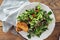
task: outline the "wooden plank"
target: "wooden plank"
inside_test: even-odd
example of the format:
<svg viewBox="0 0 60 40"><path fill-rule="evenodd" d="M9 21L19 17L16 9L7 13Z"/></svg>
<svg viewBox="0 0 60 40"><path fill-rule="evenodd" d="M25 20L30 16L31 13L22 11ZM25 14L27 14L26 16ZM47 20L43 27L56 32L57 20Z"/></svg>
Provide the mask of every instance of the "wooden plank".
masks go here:
<svg viewBox="0 0 60 40"><path fill-rule="evenodd" d="M0 0L0 6L1 4L3 0Z"/></svg>
<svg viewBox="0 0 60 40"><path fill-rule="evenodd" d="M56 18L56 22L57 22L54 30L52 34L46 39L44 40L58 40L58 37L60 33L60 22L59 24L60 20L60 0L30 0L30 2L39 2L43 3L47 5L52 9L54 13ZM22 39L14 35L9 31L8 33L4 33L2 30L2 27L0 27L0 40L20 40ZM2 22L0 22L0 26L2 26ZM0 0L0 5L2 2L2 0Z"/></svg>
<svg viewBox="0 0 60 40"><path fill-rule="evenodd" d="M2 25L2 21L0 21L0 28Z"/></svg>
<svg viewBox="0 0 60 40"><path fill-rule="evenodd" d="M5 33L2 31L2 27L0 27L0 40L21 40L21 38L19 38L19 37L12 34L11 32ZM58 40L58 37L60 33L60 23L56 23L55 29L54 30L52 34L46 39L44 40Z"/></svg>

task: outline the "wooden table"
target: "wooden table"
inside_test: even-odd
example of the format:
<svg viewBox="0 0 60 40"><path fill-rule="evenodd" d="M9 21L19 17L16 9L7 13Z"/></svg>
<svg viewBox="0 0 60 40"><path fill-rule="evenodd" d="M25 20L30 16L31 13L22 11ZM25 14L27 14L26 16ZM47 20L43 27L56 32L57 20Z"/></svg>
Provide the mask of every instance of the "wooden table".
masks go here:
<svg viewBox="0 0 60 40"><path fill-rule="evenodd" d="M37 2L37 1L45 4L49 6L53 11L55 15L56 19L56 23L55 28L52 34L46 39L44 40L58 40L58 38L60 34L60 0L30 0L31 2L35 2L33 1ZM0 40L21 40L21 38L14 35L10 32L6 33L5 34L2 30L2 26L1 28L2 24L2 22L0 22ZM2 0L0 0L0 5L2 2Z"/></svg>

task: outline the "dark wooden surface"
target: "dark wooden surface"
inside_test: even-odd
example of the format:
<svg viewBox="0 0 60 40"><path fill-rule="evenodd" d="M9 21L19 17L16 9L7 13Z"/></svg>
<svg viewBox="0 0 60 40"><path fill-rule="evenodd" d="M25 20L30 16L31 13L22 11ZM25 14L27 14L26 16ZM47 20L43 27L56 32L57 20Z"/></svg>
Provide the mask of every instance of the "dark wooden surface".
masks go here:
<svg viewBox="0 0 60 40"><path fill-rule="evenodd" d="M54 30L52 34L46 39L44 40L58 40L60 33L60 0L30 0L30 2L40 2L45 4L49 6L53 11L55 15L56 21L55 29ZM2 24L2 22L0 20L0 40L21 40L21 38L12 34L10 31L8 33L4 33L2 30L2 26L1 28ZM0 0L0 5L2 2L2 0Z"/></svg>

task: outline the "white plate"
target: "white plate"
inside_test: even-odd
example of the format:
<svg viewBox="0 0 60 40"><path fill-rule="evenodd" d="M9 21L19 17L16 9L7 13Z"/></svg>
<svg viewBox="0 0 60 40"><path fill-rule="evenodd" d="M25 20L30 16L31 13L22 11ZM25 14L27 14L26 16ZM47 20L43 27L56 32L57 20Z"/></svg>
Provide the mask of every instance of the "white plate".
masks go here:
<svg viewBox="0 0 60 40"><path fill-rule="evenodd" d="M55 19L54 15L52 11L49 7L44 4L40 3L41 6L43 10L46 10L47 12L51 11L52 13L53 14L49 17L53 18L53 21L49 24L48 29L47 31L46 29L46 31L42 33L40 37L34 36L35 37L31 37L31 39L28 38L27 35L29 33L23 32L24 31L19 32L23 37L29 40L44 40L45 39L50 35L51 35L54 29L55 25ZM39 3L38 2L34 2L30 4L23 7L25 8L21 9L21 11L19 11L17 16L22 13L27 9L28 10L36 7Z"/></svg>
<svg viewBox="0 0 60 40"><path fill-rule="evenodd" d="M36 37L36 36L32 37L31 39L28 39L27 35L29 33L23 32L23 31L19 32L25 38L29 40L43 40L45 39L51 35L54 29L55 26L55 18L54 15L51 9L47 6L45 4L42 4L42 3L39 4L41 5L42 9L46 10L48 13L50 10L52 13L50 17L53 18L52 22L49 24L49 26L48 26L48 30L47 30L41 34L41 36L40 37ZM16 18L19 14L23 13L27 9L28 10L29 9L35 8L39 3L38 2L29 3L28 5L26 5L18 11L18 13L17 12L16 13L9 16L7 19L8 22L10 22L15 25L16 22L18 21L16 21ZM16 15L18 15L16 16ZM11 18L11 19L10 18ZM10 19L10 20L9 20ZM13 23L12 22L13 22Z"/></svg>

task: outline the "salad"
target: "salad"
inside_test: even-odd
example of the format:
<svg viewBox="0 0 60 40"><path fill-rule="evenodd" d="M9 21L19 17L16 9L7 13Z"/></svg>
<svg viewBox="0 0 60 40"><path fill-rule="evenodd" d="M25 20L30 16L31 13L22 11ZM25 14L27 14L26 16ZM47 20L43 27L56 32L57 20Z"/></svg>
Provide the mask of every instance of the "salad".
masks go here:
<svg viewBox="0 0 60 40"><path fill-rule="evenodd" d="M44 31L48 30L48 26L50 23L51 21L52 23L52 18L50 18L50 15L53 13L50 11L48 12L42 9L40 5L41 4L38 5L34 8L29 10L25 10L22 14L18 15L17 19L16 30L17 32L22 31L28 32L28 33L27 37L30 38L33 36L35 36L40 37L40 36Z"/></svg>

